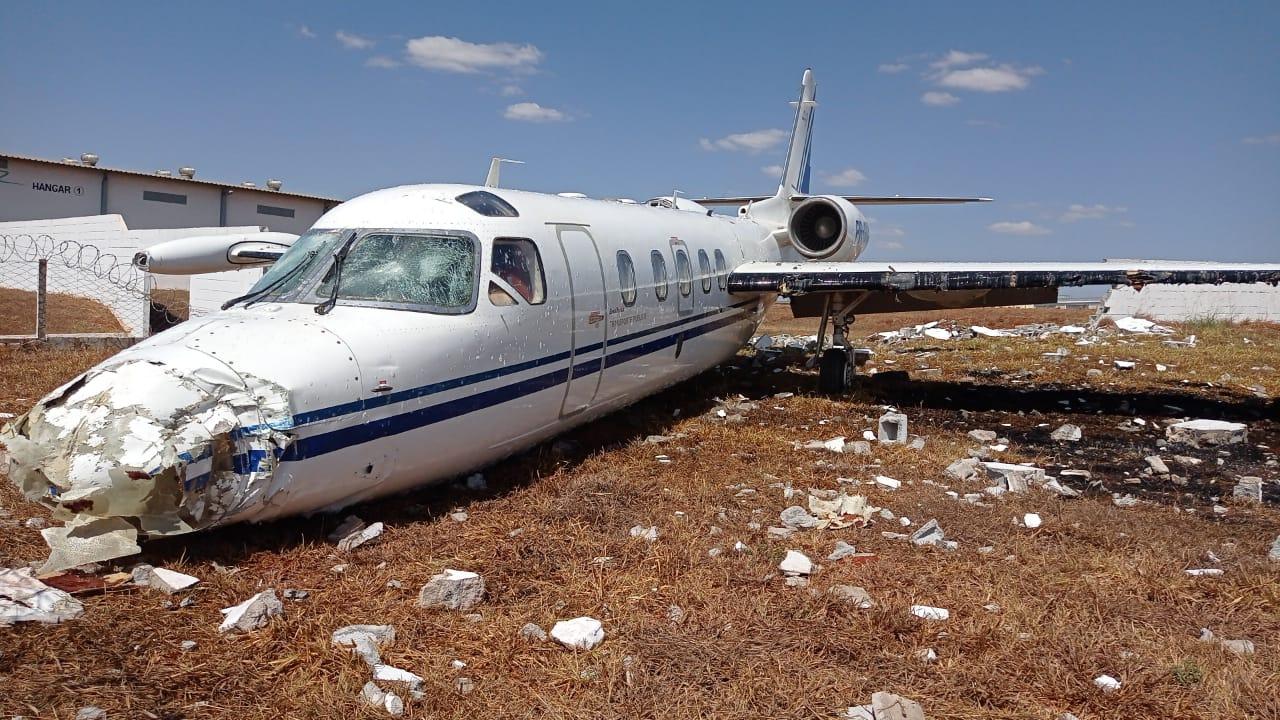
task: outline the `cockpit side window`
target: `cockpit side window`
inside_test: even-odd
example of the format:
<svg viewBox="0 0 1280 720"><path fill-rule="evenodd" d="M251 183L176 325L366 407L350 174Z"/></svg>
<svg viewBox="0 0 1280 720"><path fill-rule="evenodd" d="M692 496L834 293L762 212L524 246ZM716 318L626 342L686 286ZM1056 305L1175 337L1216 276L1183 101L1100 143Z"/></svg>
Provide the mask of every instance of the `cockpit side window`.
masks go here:
<svg viewBox="0 0 1280 720"><path fill-rule="evenodd" d="M538 247L530 240L519 238L498 238L494 240L491 265L491 272L509 285L527 302L533 306L546 302L545 277ZM495 304L503 305L514 304L513 298L511 302L495 300ZM490 297L494 298L493 288L499 287L491 282ZM509 297L508 293L501 291L501 295Z"/></svg>
<svg viewBox="0 0 1280 720"><path fill-rule="evenodd" d="M474 307L477 281L477 243L472 237L460 235L439 235L391 232L373 232L357 240L350 250L343 267L337 299L378 304L384 304L444 313L467 313ZM331 266L311 295L313 302L330 297L335 270Z"/></svg>
<svg viewBox="0 0 1280 720"><path fill-rule="evenodd" d="M458 196L454 199L485 217L519 217L518 211L509 203L493 193L486 191L472 191Z"/></svg>

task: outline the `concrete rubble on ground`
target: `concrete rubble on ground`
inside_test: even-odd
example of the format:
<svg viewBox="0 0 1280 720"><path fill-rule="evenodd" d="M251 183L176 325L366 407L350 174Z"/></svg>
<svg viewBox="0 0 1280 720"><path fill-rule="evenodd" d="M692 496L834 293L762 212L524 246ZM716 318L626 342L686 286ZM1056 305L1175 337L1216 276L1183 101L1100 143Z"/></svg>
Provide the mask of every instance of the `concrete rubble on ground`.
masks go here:
<svg viewBox="0 0 1280 720"><path fill-rule="evenodd" d="M1046 478L1045 471L1039 467L996 462L981 462L982 467L986 470L989 477L997 481L998 486L1009 492L1018 493L1026 492L1030 486L1044 483Z"/></svg>
<svg viewBox="0 0 1280 720"><path fill-rule="evenodd" d="M803 443L799 442L793 443L795 449L821 450L825 450L836 453L844 453L847 439L843 436L838 436L827 440L815 440Z"/></svg>
<svg viewBox="0 0 1280 720"><path fill-rule="evenodd" d="M937 607L921 605L912 605L909 612L914 616L925 620L942 621L949 619L950 614L948 609Z"/></svg>
<svg viewBox="0 0 1280 720"><path fill-rule="evenodd" d="M844 584L839 584L829 587L828 594L839 601L851 604L860 609L869 609L875 606L874 602L867 591L863 587Z"/></svg>
<svg viewBox="0 0 1280 720"><path fill-rule="evenodd" d="M798 576L806 576L811 574L814 569L814 565L810 559L804 554L794 550L788 550L783 560L779 563L778 567L785 575Z"/></svg>
<svg viewBox="0 0 1280 720"><path fill-rule="evenodd" d="M1208 628L1202 628L1198 639L1202 642L1215 643L1224 650L1241 656L1254 654L1256 650L1254 643L1250 640L1246 639L1225 639L1217 638L1213 632Z"/></svg>
<svg viewBox="0 0 1280 720"><path fill-rule="evenodd" d="M537 624L530 622L522 626L519 632L520 636L527 641L532 642L541 642L547 640L547 633Z"/></svg>
<svg viewBox="0 0 1280 720"><path fill-rule="evenodd" d="M955 461L948 466L944 471L947 476L960 481L976 480L980 475L979 471L980 461L976 458L963 458Z"/></svg>
<svg viewBox="0 0 1280 720"><path fill-rule="evenodd" d="M943 532L936 519L931 519L909 536L910 542L918 546L932 546L950 550L957 550L958 542L951 540L946 540Z"/></svg>
<svg viewBox="0 0 1280 720"><path fill-rule="evenodd" d="M335 630L331 636L331 641L335 646L351 648L352 653L360 657L371 669L383 663L380 653L381 647L394 643L396 635L394 627L387 625L349 625Z"/></svg>
<svg viewBox="0 0 1280 720"><path fill-rule="evenodd" d="M1247 426L1242 423L1208 419L1196 419L1172 424L1166 427L1166 439L1172 443L1186 444L1197 448L1241 443L1247 441Z"/></svg>
<svg viewBox="0 0 1280 720"><path fill-rule="evenodd" d="M905 415L895 412L886 412L877 420L877 440L882 443L890 444L907 442L908 437L908 420Z"/></svg>
<svg viewBox="0 0 1280 720"><path fill-rule="evenodd" d="M1079 441L1082 437L1082 430L1078 426L1071 424L1063 424L1051 433L1051 439L1058 441Z"/></svg>
<svg viewBox="0 0 1280 720"><path fill-rule="evenodd" d="M283 615L284 611L283 605L272 589L268 589L253 596L238 605L221 610L224 618L218 629L219 632L249 632L267 625L271 617Z"/></svg>
<svg viewBox="0 0 1280 720"><path fill-rule="evenodd" d="M1280 535L1278 535L1273 541L1269 549L1268 558L1270 562L1280 562Z"/></svg>
<svg viewBox="0 0 1280 720"><path fill-rule="evenodd" d="M644 527L646 526L636 525L629 530L629 535L634 538L642 539L648 542L653 542L657 540L659 536L659 529L655 526Z"/></svg>
<svg viewBox="0 0 1280 720"><path fill-rule="evenodd" d="M0 626L6 626L21 622L57 623L79 617L84 611L83 605L69 594L63 591L49 586L32 576L32 571L28 568L10 569L0 567Z"/></svg>
<svg viewBox="0 0 1280 720"><path fill-rule="evenodd" d="M926 720L923 710L919 703L904 697L889 692L877 692L872 695L872 700L870 704L848 707L840 717L844 720Z"/></svg>
<svg viewBox="0 0 1280 720"><path fill-rule="evenodd" d="M383 523L377 522L368 525L361 519L354 515L349 515L328 537L329 541L337 543L339 551L348 552L379 537L384 531Z"/></svg>
<svg viewBox="0 0 1280 720"><path fill-rule="evenodd" d="M74 720L105 720L108 716L105 710L96 706L90 705L79 709Z"/></svg>
<svg viewBox="0 0 1280 720"><path fill-rule="evenodd" d="M1103 674L1095 678L1093 682L1096 686L1104 692L1113 692L1121 688L1121 681L1107 674Z"/></svg>
<svg viewBox="0 0 1280 720"><path fill-rule="evenodd" d="M161 567L151 568L148 574L148 585L167 594L173 594L189 588L199 583L199 578Z"/></svg>
<svg viewBox="0 0 1280 720"><path fill-rule="evenodd" d="M445 569L442 573L436 574L421 588L417 602L417 606L427 608L442 607L448 609L465 611L482 601L485 590L485 582L482 576L474 572L449 569Z"/></svg>
<svg viewBox="0 0 1280 720"><path fill-rule="evenodd" d="M1250 502L1260 503L1263 499L1263 482L1262 478L1253 476L1240 477L1232 492L1233 497Z"/></svg>
<svg viewBox="0 0 1280 720"><path fill-rule="evenodd" d="M558 621L553 627L550 633L551 637L566 647L572 649L591 650L604 640L605 634L600 621L590 617L583 616L574 619Z"/></svg>
<svg viewBox="0 0 1280 720"><path fill-rule="evenodd" d="M828 556L828 561L835 562L850 556L857 555L856 547L842 540L837 541L833 550Z"/></svg>

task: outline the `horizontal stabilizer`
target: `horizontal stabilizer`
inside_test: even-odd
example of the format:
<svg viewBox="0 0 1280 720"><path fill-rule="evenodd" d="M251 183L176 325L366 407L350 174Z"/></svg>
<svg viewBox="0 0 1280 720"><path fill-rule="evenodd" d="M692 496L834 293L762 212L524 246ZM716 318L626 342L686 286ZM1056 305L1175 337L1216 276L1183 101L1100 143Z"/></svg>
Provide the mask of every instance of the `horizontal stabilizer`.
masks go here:
<svg viewBox="0 0 1280 720"><path fill-rule="evenodd" d="M916 205L939 204L954 204L980 202L990 202L993 198L979 197L945 197L923 196L841 196L846 200L856 205ZM705 206L722 205L744 205L768 199L773 196L742 196L740 197L702 198L694 200L699 204ZM799 195L791 197L792 201L800 201L805 199L809 196Z"/></svg>

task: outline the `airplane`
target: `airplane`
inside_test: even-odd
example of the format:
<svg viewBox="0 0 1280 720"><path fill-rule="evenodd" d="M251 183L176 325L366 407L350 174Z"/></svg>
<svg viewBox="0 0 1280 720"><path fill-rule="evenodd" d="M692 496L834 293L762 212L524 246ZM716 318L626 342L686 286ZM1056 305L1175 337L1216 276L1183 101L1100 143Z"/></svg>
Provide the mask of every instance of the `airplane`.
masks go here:
<svg viewBox="0 0 1280 720"><path fill-rule="evenodd" d="M820 318L819 387L835 394L848 388L857 370L847 335L856 313L1021 304L1055 299L1057 287L1090 284L1280 282L1280 264L1164 262L1088 263L859 262L872 234L859 206L982 202L980 197L867 197L809 194L810 156L816 89L812 70L805 71L780 185L774 195L693 200L673 194L643 203L501 189L495 162L485 185L425 184L380 189L337 205L300 236L236 236L171 242L136 259L153 272L200 272L256 265L269 267L251 290L212 315L196 318L137 343L53 391L0 433L10 457L9 476L31 500L47 504L66 525L43 530L52 553L43 570L53 571L137 553L139 539L176 535L236 523L331 511L475 471L730 360L747 343L775 299L788 296L794 315ZM717 205L737 206L736 214L715 214Z"/></svg>

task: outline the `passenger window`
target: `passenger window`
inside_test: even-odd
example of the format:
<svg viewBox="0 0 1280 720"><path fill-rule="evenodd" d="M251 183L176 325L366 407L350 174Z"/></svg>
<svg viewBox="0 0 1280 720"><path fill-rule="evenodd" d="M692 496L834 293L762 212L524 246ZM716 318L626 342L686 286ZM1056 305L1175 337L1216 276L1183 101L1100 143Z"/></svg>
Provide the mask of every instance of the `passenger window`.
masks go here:
<svg viewBox="0 0 1280 720"><path fill-rule="evenodd" d="M655 296L660 303L668 298L669 282L665 259L660 251L654 250L651 255Z"/></svg>
<svg viewBox="0 0 1280 720"><path fill-rule="evenodd" d="M535 244L528 239L510 238L499 238L494 240L491 267L491 272L508 284L530 304L535 306L546 301L544 272L539 252ZM515 300L503 290L502 294L507 296L510 302L494 302L499 305L515 304ZM494 297L492 289L498 285L491 283L490 298Z"/></svg>
<svg viewBox="0 0 1280 720"><path fill-rule="evenodd" d="M707 253L703 250L698 250L698 257L702 288L704 293L709 293L712 287L711 268L710 262Z"/></svg>
<svg viewBox="0 0 1280 720"><path fill-rule="evenodd" d="M727 269L725 257L721 250L717 249L714 252L715 269L717 274L718 286L721 291L725 290L727 286Z"/></svg>
<svg viewBox="0 0 1280 720"><path fill-rule="evenodd" d="M678 282L678 288L681 295L687 297L690 295L692 287L692 276L690 263L686 252L681 248L676 251L676 259Z"/></svg>
<svg viewBox="0 0 1280 720"><path fill-rule="evenodd" d="M628 307L635 304L637 297L637 290L634 266L632 260L626 251L618 251L617 256L617 264L619 275L619 285L623 304Z"/></svg>
<svg viewBox="0 0 1280 720"><path fill-rule="evenodd" d="M417 305L444 311L465 312L473 307L476 284L476 244L471 238L459 236L437 236L383 233L365 235L351 249L344 264L338 297L343 299ZM318 299L328 298L331 292L334 271L332 266L314 292Z"/></svg>

